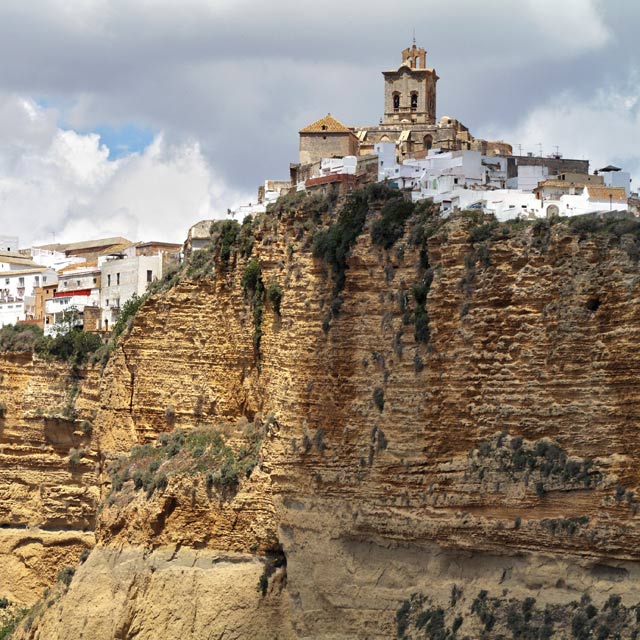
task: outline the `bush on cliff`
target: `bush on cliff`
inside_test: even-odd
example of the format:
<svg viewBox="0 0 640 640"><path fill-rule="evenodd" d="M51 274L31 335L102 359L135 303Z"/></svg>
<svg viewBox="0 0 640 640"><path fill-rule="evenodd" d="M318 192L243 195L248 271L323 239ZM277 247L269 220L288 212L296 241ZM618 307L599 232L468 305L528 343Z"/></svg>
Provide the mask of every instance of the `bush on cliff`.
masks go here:
<svg viewBox="0 0 640 640"><path fill-rule="evenodd" d="M413 202L405 200L401 197L396 197L388 201L383 207L381 213L381 217L372 224L371 231L372 242L377 245L381 246L385 249L390 249L402 236L404 232L406 222L413 213L415 208Z"/></svg>
<svg viewBox="0 0 640 640"><path fill-rule="evenodd" d="M333 268L334 282L334 293L336 297L344 288L347 266L347 260L351 251L363 229L371 203L382 202L398 198L398 192L382 184L376 183L352 192L347 198L339 212L336 221L326 229L318 231L314 237L312 248L314 257L323 259Z"/></svg>
<svg viewBox="0 0 640 640"><path fill-rule="evenodd" d="M267 296L272 305L274 310L276 314L280 315L280 310L283 293L282 287L274 280L272 280L269 285L267 289Z"/></svg>
<svg viewBox="0 0 640 640"><path fill-rule="evenodd" d="M78 328L74 328L65 333L59 334L54 337L48 336L41 339L36 343L34 349L37 354L45 358L52 357L59 360L71 363L74 366L82 366L103 344L100 336L94 333L88 333Z"/></svg>
<svg viewBox="0 0 640 640"><path fill-rule="evenodd" d="M208 492L216 489L225 496L235 492L243 478L249 478L258 461L258 456L266 426L258 422L245 427L240 438L235 439L233 448L220 428L208 426L186 432L179 429L160 435L155 445L150 444L134 447L129 456L121 457L109 466L112 488L111 500L115 499L117 493L128 487L135 491L144 490L149 499L155 491L164 491L172 475L204 473ZM235 444L239 439L241 444Z"/></svg>
<svg viewBox="0 0 640 640"><path fill-rule="evenodd" d="M0 352L33 352L35 346L43 337L43 331L39 326L29 325L6 325L0 329Z"/></svg>

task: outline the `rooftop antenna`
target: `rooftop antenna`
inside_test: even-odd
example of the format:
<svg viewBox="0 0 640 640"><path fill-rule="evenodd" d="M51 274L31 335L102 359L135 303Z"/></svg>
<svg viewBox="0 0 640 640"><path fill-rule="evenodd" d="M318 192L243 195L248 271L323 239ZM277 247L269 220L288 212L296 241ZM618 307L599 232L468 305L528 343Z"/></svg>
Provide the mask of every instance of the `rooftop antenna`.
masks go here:
<svg viewBox="0 0 640 640"><path fill-rule="evenodd" d="M542 143L539 142L538 144L539 150L539 156L542 157Z"/></svg>
<svg viewBox="0 0 640 640"><path fill-rule="evenodd" d="M520 144L517 145L518 147L519 154L521 157L522 153L522 145Z"/></svg>
<svg viewBox="0 0 640 640"><path fill-rule="evenodd" d="M415 29L415 28L414 26L413 31L413 46L417 45L416 44Z"/></svg>

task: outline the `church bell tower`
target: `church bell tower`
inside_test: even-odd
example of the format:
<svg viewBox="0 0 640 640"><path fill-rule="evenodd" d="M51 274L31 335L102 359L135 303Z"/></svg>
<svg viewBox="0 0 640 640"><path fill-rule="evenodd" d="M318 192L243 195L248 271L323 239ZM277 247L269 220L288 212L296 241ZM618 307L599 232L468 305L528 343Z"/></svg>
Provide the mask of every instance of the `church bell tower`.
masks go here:
<svg viewBox="0 0 640 640"><path fill-rule="evenodd" d="M397 70L383 72L385 83L385 106L383 124L409 123L434 124L436 116L436 84L438 77L434 69L426 68L426 53L425 49L417 47L414 39L413 46L402 51L402 63Z"/></svg>

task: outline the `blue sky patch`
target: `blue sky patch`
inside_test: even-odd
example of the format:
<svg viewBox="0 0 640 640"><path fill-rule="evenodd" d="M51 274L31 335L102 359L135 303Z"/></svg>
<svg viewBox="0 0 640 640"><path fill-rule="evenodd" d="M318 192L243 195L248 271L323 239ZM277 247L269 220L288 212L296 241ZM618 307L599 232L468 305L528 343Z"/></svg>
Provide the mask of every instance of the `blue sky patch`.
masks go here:
<svg viewBox="0 0 640 640"><path fill-rule="evenodd" d="M141 152L152 143L156 133L151 128L138 126L131 123L119 126L103 125L92 128L91 132L99 134L101 139L101 144L105 144L109 149L109 158L113 160L123 157L132 153Z"/></svg>

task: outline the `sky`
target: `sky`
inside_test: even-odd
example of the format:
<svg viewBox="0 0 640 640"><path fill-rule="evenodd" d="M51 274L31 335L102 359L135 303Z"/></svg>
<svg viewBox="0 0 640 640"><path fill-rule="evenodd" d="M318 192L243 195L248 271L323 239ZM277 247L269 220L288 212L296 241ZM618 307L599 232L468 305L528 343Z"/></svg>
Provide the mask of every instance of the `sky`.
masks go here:
<svg viewBox="0 0 640 640"><path fill-rule="evenodd" d="M133 240L183 241L190 226L201 219L225 217L228 208L256 200L257 186L266 179L288 178L288 164L297 160L298 130L329 112L347 125L376 124L383 112L383 70L397 68L415 30L417 44L428 49L427 64L439 73L437 113L460 119L476 137L507 140L517 151L549 154L558 150L566 157L591 159L591 170L612 163L632 172L634 191L640 186L640 4L637 0L413 0L304 3L291 0L1 0L0 5L0 235L19 235L21 246L120 235Z"/></svg>

